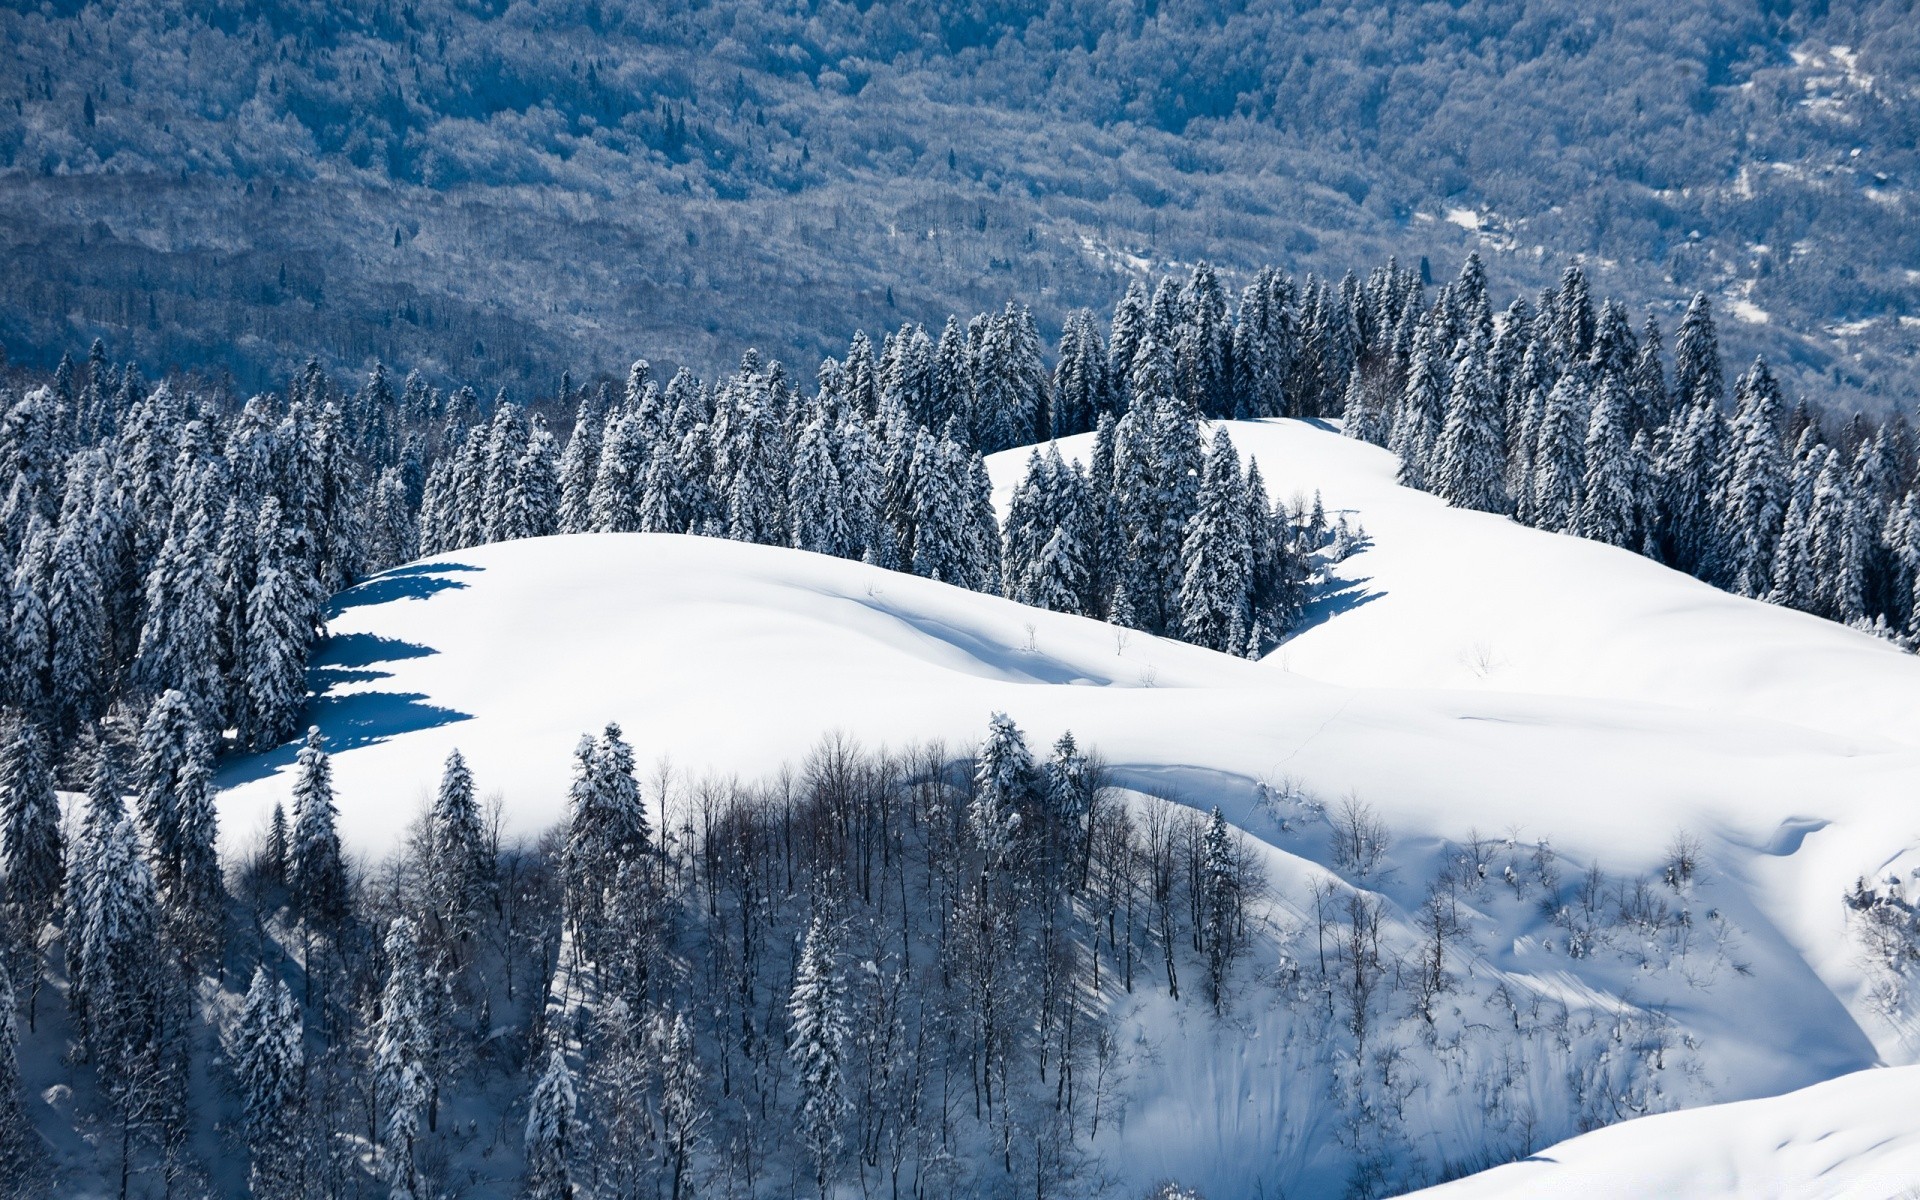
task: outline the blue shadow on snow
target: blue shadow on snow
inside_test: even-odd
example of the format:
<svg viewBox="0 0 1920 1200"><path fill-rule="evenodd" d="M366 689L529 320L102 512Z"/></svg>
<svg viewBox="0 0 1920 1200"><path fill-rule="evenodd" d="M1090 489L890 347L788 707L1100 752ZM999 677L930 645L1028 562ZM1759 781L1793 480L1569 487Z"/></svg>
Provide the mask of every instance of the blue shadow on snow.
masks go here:
<svg viewBox="0 0 1920 1200"><path fill-rule="evenodd" d="M441 591L464 588L468 585L451 575L463 572L481 572L483 568L456 562L414 564L389 570L334 597L329 613L336 616L349 609L404 599L422 599Z"/></svg>

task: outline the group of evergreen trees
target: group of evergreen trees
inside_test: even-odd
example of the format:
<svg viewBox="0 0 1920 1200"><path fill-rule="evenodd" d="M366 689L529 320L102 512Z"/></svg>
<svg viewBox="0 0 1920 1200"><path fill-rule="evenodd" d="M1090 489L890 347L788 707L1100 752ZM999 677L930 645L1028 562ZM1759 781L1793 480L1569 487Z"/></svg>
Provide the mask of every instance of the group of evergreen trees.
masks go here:
<svg viewBox="0 0 1920 1200"><path fill-rule="evenodd" d="M286 390L241 402L108 363L104 349L0 393L0 579L11 581L1 612L0 705L41 727L51 762L75 785L88 766L76 750L87 727L116 712L129 725L163 692L177 689L215 752L279 744L300 728L306 657L323 632L326 597L364 575L421 555L543 533L630 530L704 534L831 553L1240 653L1259 653L1294 623L1327 528L1321 515L1272 506L1267 482L1202 429L1207 418L1342 417L1347 434L1393 448L1404 481L1462 505L1641 551L1723 587L1906 639L1919 636L1920 510L1914 434L1902 419L1829 433L1804 403L1790 409L1763 361L1738 378L1729 410L1709 302L1697 296L1675 334L1671 367L1653 317L1637 333L1620 304L1593 301L1577 265L1550 292L1495 313L1477 257L1429 301L1419 277L1392 265L1336 285L1262 270L1232 303L1211 267L1126 291L1105 328L1086 310L1068 320L1050 373L1030 314L1017 305L930 333L913 324L823 362L810 389L749 351L736 371L709 385L682 369L662 387L638 361L623 384L572 385L526 406L373 371L358 389L341 390L313 363ZM1002 527L994 515L983 453L1085 431L1096 435L1085 463L1037 449Z"/></svg>
<svg viewBox="0 0 1920 1200"><path fill-rule="evenodd" d="M1396 451L1402 482L1434 492L1457 506L1510 515L1523 523L1631 549L1739 594L1781 604L1911 643L1920 637L1920 492L1913 430L1900 418L1875 427L1857 419L1836 438L1803 402L1790 408L1762 358L1736 380L1729 412L1715 326L1708 297L1695 295L1676 331L1670 375L1659 324L1649 315L1638 334L1619 303L1593 303L1581 268L1569 265L1558 287L1493 314L1479 260L1471 256L1457 278L1423 308L1417 287L1390 271L1376 274L1360 310L1375 335L1361 344L1346 392L1345 431Z"/></svg>

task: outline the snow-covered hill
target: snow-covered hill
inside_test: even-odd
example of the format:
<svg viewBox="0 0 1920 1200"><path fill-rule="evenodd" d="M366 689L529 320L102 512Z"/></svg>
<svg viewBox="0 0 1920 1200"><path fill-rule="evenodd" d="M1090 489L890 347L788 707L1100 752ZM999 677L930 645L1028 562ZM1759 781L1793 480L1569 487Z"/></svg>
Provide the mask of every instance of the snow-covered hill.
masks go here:
<svg viewBox="0 0 1920 1200"><path fill-rule="evenodd" d="M1388 455L1302 422L1232 426L1277 495L1316 490L1373 536L1298 636L1258 664L853 563L781 549L662 535L596 535L496 544L425 561L373 579L337 599L332 644L314 666L317 720L333 744L343 835L362 856L384 854L420 810L449 748L465 752L482 791L499 793L510 833L533 834L561 818L569 752L581 733L618 720L645 761L669 757L681 780L717 772L753 777L797 758L828 729L897 745L939 737L963 748L1003 709L1040 745L1067 728L1102 752L1128 787L1223 811L1262 842L1273 897L1250 985L1230 1024L1143 995L1115 1003L1139 1038L1126 1083L1127 1114L1101 1151L1131 1181L1174 1176L1218 1196L1332 1185L1357 1153L1297 1083L1304 1046L1276 988L1331 858L1326 812L1350 795L1373 807L1394 833L1387 868L1355 881L1388 901L1391 934L1409 942L1428 883L1480 833L1496 883L1473 894L1462 1025L1502 995L1517 1029L1528 1006L1574 1013L1569 1053L1607 1055L1605 1019L1667 1022L1647 1076L1662 1105L1770 1095L1878 1064L1914 1062L1919 1045L1862 965L1840 896L1854 880L1920 864L1920 831L1909 814L1920 785L1920 661L1837 626L1721 594L1630 554L1456 510L1394 485ZM1662 934L1573 958L1564 927L1496 882L1538 839L1551 839L1566 893L1590 866L1619 881L1647 877L1681 831L1701 841L1703 876L1675 905L1697 914L1698 942ZM1406 1103L1405 1133L1454 1166L1486 1151L1482 1121L1497 1034L1425 1051L1453 1064ZM222 823L231 845L249 838L288 789L291 748L233 765L223 778ZM1554 1098L1567 1088L1543 1060L1513 1081L1547 1142L1590 1120ZM1010 488L1024 454L994 460L995 482Z"/></svg>
<svg viewBox="0 0 1920 1200"><path fill-rule="evenodd" d="M1546 1149L1524 1160L1418 1194L1424 1200L1531 1200L1538 1197L1685 1197L1689 1200L1740 1200L1762 1196L1780 1200L1880 1200L1912 1196L1920 1182L1920 1124L1913 1116L1913 1097L1920 1088L1920 1068L1904 1067L1860 1072L1779 1097L1651 1116L1597 1131Z"/></svg>

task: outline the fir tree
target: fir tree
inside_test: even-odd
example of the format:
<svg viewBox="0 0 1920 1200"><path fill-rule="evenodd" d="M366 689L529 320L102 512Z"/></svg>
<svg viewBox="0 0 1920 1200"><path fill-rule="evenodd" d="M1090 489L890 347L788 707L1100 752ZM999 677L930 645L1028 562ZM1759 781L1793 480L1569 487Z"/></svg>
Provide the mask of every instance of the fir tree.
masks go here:
<svg viewBox="0 0 1920 1200"><path fill-rule="evenodd" d="M967 811L967 822L975 844L981 850L989 867L997 867L1008 863L1018 852L1026 819L1036 797L1037 778L1031 754L1020 731L1005 713L994 713L977 761L974 776L974 794Z"/></svg>
<svg viewBox="0 0 1920 1200"><path fill-rule="evenodd" d="M1529 509L1534 525L1550 531L1572 531L1577 522L1581 501L1580 490L1585 472L1584 451L1585 435L1591 420L1587 394L1591 379L1583 364L1576 363L1555 385L1546 402L1534 453L1534 486Z"/></svg>
<svg viewBox="0 0 1920 1200"><path fill-rule="evenodd" d="M306 1066L302 1024L298 1008L286 984L259 965L255 971L229 1039L229 1055L241 1101L241 1125L249 1156L249 1190L254 1197L292 1200L297 1194L300 1175L298 1120Z"/></svg>
<svg viewBox="0 0 1920 1200"><path fill-rule="evenodd" d="M324 740L317 726L309 728L304 745L297 755L296 777L293 789L292 826L287 852L288 891L296 916L322 929L337 929L345 920L349 912L348 885L336 823L337 811L333 796L330 759L324 749Z"/></svg>
<svg viewBox="0 0 1920 1200"><path fill-rule="evenodd" d="M1236 952L1239 939L1240 887L1238 861L1227 825L1219 807L1215 806L1210 813L1201 837L1201 941L1205 949L1207 970L1207 994L1217 1014L1224 1008L1227 975Z"/></svg>
<svg viewBox="0 0 1920 1200"><path fill-rule="evenodd" d="M1453 506L1497 513L1506 512L1504 411L1479 350L1470 345L1454 369L1446 420L1435 451L1433 483L1436 493Z"/></svg>
<svg viewBox="0 0 1920 1200"><path fill-rule="evenodd" d="M450 938L464 940L471 934L474 917L490 892L494 873L493 856L475 794L472 774L457 748L447 756L441 783L429 813L427 883L432 913Z"/></svg>
<svg viewBox="0 0 1920 1200"><path fill-rule="evenodd" d="M1727 482L1722 541L1728 560L1724 566L1731 589L1742 595L1759 597L1771 586L1773 552L1780 538L1788 500L1789 481L1780 425L1781 397L1765 362L1758 359L1737 386L1738 410L1731 427L1733 459Z"/></svg>
<svg viewBox="0 0 1920 1200"><path fill-rule="evenodd" d="M16 723L0 756L0 885L4 885L5 953L0 959L27 987L29 1029L36 1024L35 1004L46 970L44 934L55 914L65 868L65 843L60 808L41 733L31 722Z"/></svg>
<svg viewBox="0 0 1920 1200"><path fill-rule="evenodd" d="M818 1195L825 1200L844 1141L844 1127L850 1108L847 1092L846 1067L851 1035L845 988L836 959L830 927L823 916L815 915L803 943L789 1000L789 1053L795 1065L799 1095L799 1135L814 1168Z"/></svg>
<svg viewBox="0 0 1920 1200"><path fill-rule="evenodd" d="M1251 549L1238 455L1225 428L1215 434L1202 479L1199 510L1188 525L1182 551L1179 597L1180 636L1191 643L1234 654L1243 647L1251 617Z"/></svg>
<svg viewBox="0 0 1920 1200"><path fill-rule="evenodd" d="M1579 512L1573 528L1580 536L1615 546L1633 549L1639 545L1633 450L1631 439L1632 407L1616 375L1602 374L1584 442L1584 471Z"/></svg>
<svg viewBox="0 0 1920 1200"><path fill-rule="evenodd" d="M833 451L836 434L825 405L816 405L796 438L787 509L790 516L790 543L794 548L846 558L858 558L866 550L866 538L856 532L856 523L849 511L848 498Z"/></svg>
<svg viewBox="0 0 1920 1200"><path fill-rule="evenodd" d="M388 971L380 997L379 1017L374 1026L371 1067L376 1094L386 1118L382 1132L383 1176L393 1200L412 1200L421 1194L418 1159L421 1128L433 1090L427 1067L434 1033L428 1020L430 979L421 961L416 930L407 917L392 920L383 944Z"/></svg>
<svg viewBox="0 0 1920 1200"><path fill-rule="evenodd" d="M1429 469L1435 446L1442 431L1446 409L1445 396L1446 383L1442 353L1432 326L1423 325L1415 337L1411 351L1406 388L1389 437L1388 448L1399 458L1398 481L1405 486L1424 489L1431 485L1432 473Z"/></svg>
<svg viewBox="0 0 1920 1200"><path fill-rule="evenodd" d="M212 799L211 752L186 695L170 690L155 701L142 728L137 777L137 806L169 940L185 963L200 961L216 949L226 896L217 854L217 820Z"/></svg>
<svg viewBox="0 0 1920 1200"><path fill-rule="evenodd" d="M1692 299L1679 327L1675 348L1675 370L1676 404L1683 409L1697 410L1703 405L1717 406L1723 397L1724 383L1717 337L1710 301L1704 292L1698 292Z"/></svg>
<svg viewBox="0 0 1920 1200"><path fill-rule="evenodd" d="M245 697L241 741L257 749L275 745L296 731L306 699L305 670L310 649L321 622L318 588L297 557L298 534L282 527L278 504L270 496L262 505L256 529L257 578L246 604Z"/></svg>
<svg viewBox="0 0 1920 1200"><path fill-rule="evenodd" d="M581 1194L573 1179L573 1164L580 1153L583 1134L576 1117L577 1101L572 1076L560 1048L551 1049L542 1075L531 1096L524 1136L527 1173L526 1194L529 1200L572 1200Z"/></svg>
<svg viewBox="0 0 1920 1200"><path fill-rule="evenodd" d="M0 960L0 1188L12 1195L33 1195L33 1179L44 1169L33 1126L25 1111L19 1056L18 1036L14 1020L16 1001L14 987L6 963Z"/></svg>

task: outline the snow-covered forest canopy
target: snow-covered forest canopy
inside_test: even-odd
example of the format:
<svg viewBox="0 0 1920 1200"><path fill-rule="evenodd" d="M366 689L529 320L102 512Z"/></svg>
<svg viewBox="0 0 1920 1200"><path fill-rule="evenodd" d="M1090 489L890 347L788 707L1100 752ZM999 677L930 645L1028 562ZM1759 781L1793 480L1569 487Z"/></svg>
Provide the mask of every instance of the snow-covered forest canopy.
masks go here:
<svg viewBox="0 0 1920 1200"><path fill-rule="evenodd" d="M331 597L419 557L563 533L687 534L817 553L1088 618L1248 659L1284 648L1340 563L1368 546L1363 514L1334 511L1241 453L1228 425L1293 417L1393 451L1400 483L1462 508L1620 548L1739 594L1843 623L1909 650L1920 633L1920 506L1913 431L1904 420L1841 422L1786 400L1764 360L1728 373L1705 294L1670 328L1593 296L1577 264L1546 291L1500 304L1475 256L1443 287L1393 263L1337 284L1265 268L1232 297L1209 265L1128 290L1109 314L1074 311L1050 355L1024 305L852 342L805 380L751 351L718 380L631 370L523 402L375 370L343 383L313 363L279 392L248 398L90 355L10 377L0 425L7 729L0 755L0 846L12 1031L0 1043L4 1169L24 1190L85 1158L84 1188L296 1196L506 1191L537 1195L1078 1194L1103 1190L1130 1078L1159 1068L1126 1038L1141 1019L1269 1027L1294 1054L1323 1145L1275 1152L1293 1181L1375 1196L1515 1158L1572 1133L1711 1096L1695 1029L1673 1024L1667 990L1747 986L1743 917L1701 897L1701 842L1682 830L1649 872L1563 864L1549 838L1452 829L1419 878L1393 878L1390 826L1365 800L1267 784L1243 821L1114 784L1071 733L1036 747L998 713L974 747L871 750L840 734L768 778L647 786L630 735L611 725L582 741L551 829L512 834L457 751L408 836L371 860L342 845L326 735L307 726ZM260 838L218 831L214 773L302 738L288 793ZM1528 994L1474 948L1518 928L1583 971L1632 973L1616 999ZM1920 936L1904 890L1865 879L1847 895L1891 1013ZM1245 837L1255 818L1315 846L1319 875ZM998 509L986 457L1030 446L1024 469ZM1476 1032L1510 1026L1497 1074ZM22 1104L22 1070L66 1090ZM1490 1098L1463 1135L1459 1095Z"/></svg>

